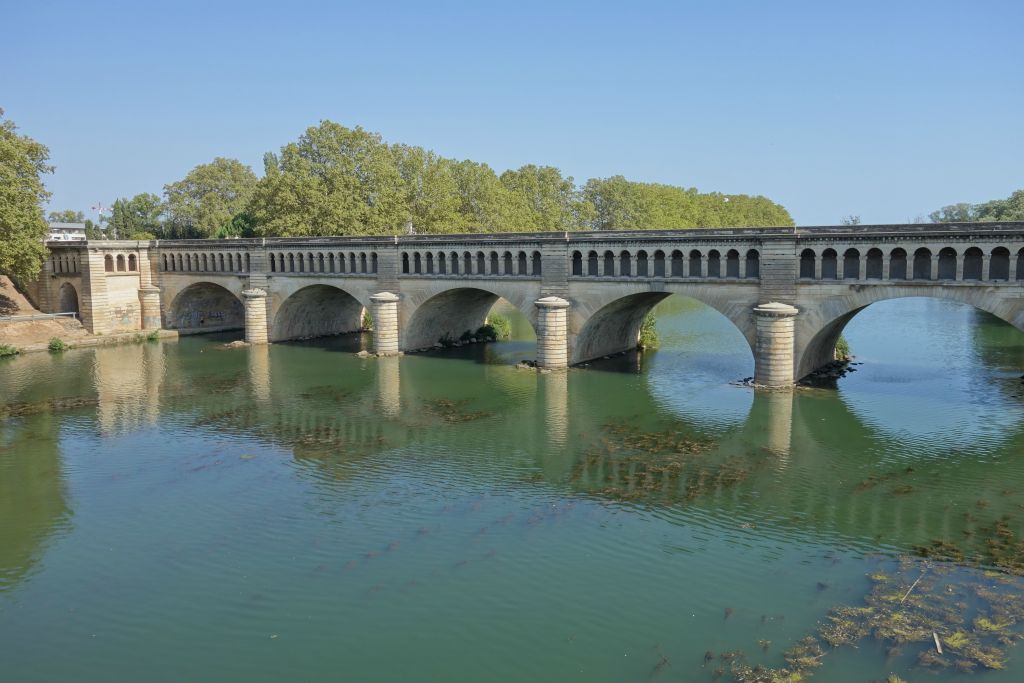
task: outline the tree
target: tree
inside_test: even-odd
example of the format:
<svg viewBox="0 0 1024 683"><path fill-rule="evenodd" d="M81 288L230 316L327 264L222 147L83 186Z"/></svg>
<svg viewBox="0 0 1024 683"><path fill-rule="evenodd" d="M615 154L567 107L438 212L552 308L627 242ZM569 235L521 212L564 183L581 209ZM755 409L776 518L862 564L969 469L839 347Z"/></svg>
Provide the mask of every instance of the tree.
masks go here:
<svg viewBox="0 0 1024 683"><path fill-rule="evenodd" d="M419 233L433 233L458 232L467 223L459 211L460 199L452 162L420 147L398 144L390 147L403 183L403 198L409 217L410 228Z"/></svg>
<svg viewBox="0 0 1024 683"><path fill-rule="evenodd" d="M593 219L594 210L577 189L572 177L563 177L559 169L549 166L537 166L530 164L515 170L509 170L500 175L500 180L516 202L521 204L526 217L526 222L521 229L540 231L565 231L579 229L584 223Z"/></svg>
<svg viewBox="0 0 1024 683"><path fill-rule="evenodd" d="M45 242L49 229L41 206L50 196L43 183L42 176L54 170L49 163L49 152L46 146L16 132L18 127L11 121L4 119L4 111L0 108L0 269L18 279L25 281L36 277L46 256Z"/></svg>
<svg viewBox="0 0 1024 683"><path fill-rule="evenodd" d="M165 185L167 223L165 230L166 235L182 238L208 238L223 234L231 234L240 227L232 222L245 209L257 183L257 178L251 168L236 160L217 157L213 162L196 166L182 180Z"/></svg>
<svg viewBox="0 0 1024 683"><path fill-rule="evenodd" d="M47 220L51 222L78 223L85 223L86 220L84 212L72 210L64 210L60 211L53 211L49 213Z"/></svg>
<svg viewBox="0 0 1024 683"><path fill-rule="evenodd" d="M153 239L162 232L163 226L161 219L164 209L161 199L156 195L149 193L141 193L130 199L118 199L113 203L111 215L107 221L107 236L113 239Z"/></svg>
<svg viewBox="0 0 1024 683"><path fill-rule="evenodd" d="M933 222L964 222L979 221L983 222L1004 221L1024 221L1024 189L1013 192L1008 198L993 200L979 204L959 203L943 207L929 214L929 219Z"/></svg>
<svg viewBox="0 0 1024 683"><path fill-rule="evenodd" d="M404 199L405 188L391 149L375 134L358 127L349 129L330 121L322 121L319 126L308 128L298 141L284 146L279 154L265 157L266 174L257 184L249 205L258 234L288 236L356 234L382 235L395 233L405 225L409 215Z"/></svg>

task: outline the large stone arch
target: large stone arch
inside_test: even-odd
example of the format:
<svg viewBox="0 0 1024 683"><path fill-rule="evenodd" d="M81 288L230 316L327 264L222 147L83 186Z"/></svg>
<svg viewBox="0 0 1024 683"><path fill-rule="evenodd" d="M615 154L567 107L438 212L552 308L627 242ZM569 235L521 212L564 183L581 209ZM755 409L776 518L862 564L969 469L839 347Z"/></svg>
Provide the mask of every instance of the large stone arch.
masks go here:
<svg viewBox="0 0 1024 683"><path fill-rule="evenodd" d="M333 285L317 283L301 287L282 300L273 313L269 331L269 341L280 341L329 336L359 331L362 327L363 314L366 307L363 302L347 291Z"/></svg>
<svg viewBox="0 0 1024 683"><path fill-rule="evenodd" d="M445 336L456 339L466 330L475 331L485 323L488 313L499 298L504 298L523 313L535 330L537 325L537 312L534 303L539 296L539 288L536 284L512 283L504 288L485 281L468 281L443 283L430 282L421 287L403 287L404 297L400 306L401 349L418 349L432 346Z"/></svg>
<svg viewBox="0 0 1024 683"><path fill-rule="evenodd" d="M577 364L636 347L643 319L659 302L674 294L693 299L716 310L733 323L749 344L753 353L756 340L756 328L752 311L758 302L759 290L756 284L735 283L704 286L697 284L668 284L656 290L646 283L590 283L570 288L571 307L569 312L570 364Z"/></svg>
<svg viewBox="0 0 1024 683"><path fill-rule="evenodd" d="M989 313L1024 331L1024 299L1018 287L1002 285L989 287L904 284L879 286L852 286L847 294L817 300L812 296L798 299L797 306L800 312L796 320L794 369L795 379L799 380L833 360L835 345L846 326L859 312L873 303L903 298L926 297L966 304ZM899 330L891 330L894 336L899 335Z"/></svg>
<svg viewBox="0 0 1024 683"><path fill-rule="evenodd" d="M185 286L173 298L165 314L165 328L176 329L182 334L190 334L230 330L244 329L245 318L244 307L237 295L222 285L213 282L201 281Z"/></svg>
<svg viewBox="0 0 1024 683"><path fill-rule="evenodd" d="M61 285L58 291L58 312L63 313L80 313L80 302L77 290L72 283L65 281Z"/></svg>

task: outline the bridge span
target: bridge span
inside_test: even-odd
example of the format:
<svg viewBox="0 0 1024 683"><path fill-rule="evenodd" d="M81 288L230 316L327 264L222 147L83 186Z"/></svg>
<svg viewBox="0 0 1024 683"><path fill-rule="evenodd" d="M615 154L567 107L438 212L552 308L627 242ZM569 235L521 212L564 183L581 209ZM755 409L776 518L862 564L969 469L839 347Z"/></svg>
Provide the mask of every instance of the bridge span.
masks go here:
<svg viewBox="0 0 1024 683"><path fill-rule="evenodd" d="M255 344L352 332L360 329L364 310L372 312L374 350L385 355L427 347L481 326L497 298L507 299L529 319L537 334L537 362L540 367L560 368L636 347L642 318L662 299L677 293L717 309L737 327L753 349L756 382L768 386L787 386L832 360L837 339L850 319L873 302L922 295L970 304L1024 330L1024 222L614 232L530 233L262 239L49 243L50 257L29 293L43 312L78 311L85 326L94 334L166 328L185 334L244 328L246 340Z"/></svg>

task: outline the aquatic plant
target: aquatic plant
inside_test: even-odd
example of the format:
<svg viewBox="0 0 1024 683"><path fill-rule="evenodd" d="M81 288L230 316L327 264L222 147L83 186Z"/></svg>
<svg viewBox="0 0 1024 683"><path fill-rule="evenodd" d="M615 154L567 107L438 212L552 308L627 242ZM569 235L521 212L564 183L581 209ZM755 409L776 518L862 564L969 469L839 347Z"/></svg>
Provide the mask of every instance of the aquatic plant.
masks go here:
<svg viewBox="0 0 1024 683"><path fill-rule="evenodd" d="M485 323L494 329L496 340L504 340L511 338L511 322L509 318L500 314L489 314Z"/></svg>
<svg viewBox="0 0 1024 683"><path fill-rule="evenodd" d="M362 330L367 331L371 331L373 328L373 319L372 315L369 310L364 310L361 322L361 326Z"/></svg>
<svg viewBox="0 0 1024 683"><path fill-rule="evenodd" d="M52 337L49 341L47 349L52 353L61 353L65 351L69 348L67 344L62 340L58 337Z"/></svg>
<svg viewBox="0 0 1024 683"><path fill-rule="evenodd" d="M641 323L638 344L639 349L653 350L659 348L659 340L656 328L656 317L653 311L649 311Z"/></svg>
<svg viewBox="0 0 1024 683"><path fill-rule="evenodd" d="M16 355L20 352L19 349L11 345L0 344L0 358L7 357L11 357Z"/></svg>

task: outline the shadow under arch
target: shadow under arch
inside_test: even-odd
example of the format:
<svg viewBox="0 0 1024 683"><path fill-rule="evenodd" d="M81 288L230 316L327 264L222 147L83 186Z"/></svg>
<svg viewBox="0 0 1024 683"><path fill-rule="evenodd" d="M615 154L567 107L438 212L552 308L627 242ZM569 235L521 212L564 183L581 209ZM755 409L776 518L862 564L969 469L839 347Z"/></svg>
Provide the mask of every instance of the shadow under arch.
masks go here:
<svg viewBox="0 0 1024 683"><path fill-rule="evenodd" d="M286 298L277 309L270 330L270 341L274 342L336 335L361 331L365 305L349 292L331 285L314 284L299 289Z"/></svg>
<svg viewBox="0 0 1024 683"><path fill-rule="evenodd" d="M202 333L244 329L245 317L244 306L236 295L221 285L210 282L198 282L184 288L173 299L166 313L165 327L178 330L180 334L198 334Z"/></svg>
<svg viewBox="0 0 1024 683"><path fill-rule="evenodd" d="M536 312L530 300L528 308L525 302L514 297L477 286L465 286L445 290L435 294L416 306L408 315L408 321L403 327L403 349L412 350L433 347L442 337L457 340L466 331L475 332L484 325L491 310L499 299L505 299L523 314L535 332L536 328Z"/></svg>
<svg viewBox="0 0 1024 683"><path fill-rule="evenodd" d="M795 379L799 380L833 361L836 344L849 322L859 313L872 304L884 301L918 298L926 298L968 305L992 315L1024 332L1024 296L1011 303L1008 299L989 297L985 291L974 288L924 289L910 286L901 288L865 288L827 306L821 307L821 312L813 318L798 319L797 334L797 349L795 363ZM801 338L808 340L800 345Z"/></svg>
<svg viewBox="0 0 1024 683"><path fill-rule="evenodd" d="M64 282L59 289L58 298L59 313L80 313L78 292L70 282Z"/></svg>
<svg viewBox="0 0 1024 683"><path fill-rule="evenodd" d="M570 356L570 364L578 364L637 348L641 329L644 319L658 304L672 296L695 302L716 312L729 321L745 340L751 352L751 364L754 357L755 331L748 308L744 306L740 314L726 306L681 292L667 291L654 292L648 291L632 293L616 298L602 306L585 318L575 337Z"/></svg>

